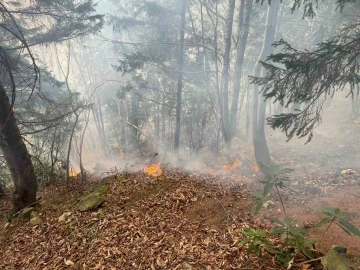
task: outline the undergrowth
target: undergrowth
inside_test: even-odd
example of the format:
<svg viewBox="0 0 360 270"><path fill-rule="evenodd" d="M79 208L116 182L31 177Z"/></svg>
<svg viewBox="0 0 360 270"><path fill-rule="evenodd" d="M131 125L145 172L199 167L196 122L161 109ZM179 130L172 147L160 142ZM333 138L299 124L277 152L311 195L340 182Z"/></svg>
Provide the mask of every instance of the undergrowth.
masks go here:
<svg viewBox="0 0 360 270"><path fill-rule="evenodd" d="M259 181L264 185L262 192L255 192L254 195L258 201L255 208L255 212L257 215L264 205L269 199L269 196L272 190L275 190L280 200L282 211L285 216L283 221L276 219L272 220L276 225L275 229L270 232L264 230L249 228L242 231L245 238L239 244L247 247L247 254L250 255L253 251L257 257L266 254L275 256L276 260L289 269L292 265L297 254L301 254L305 259L310 260L315 259L317 254L315 245L320 240L312 238L307 238L307 232L304 228L299 228L293 220L286 214L286 206L282 198L280 190L290 181L288 174L294 170L287 168L281 168L280 165L273 164L269 166L261 165L263 169L267 171L271 177L265 178ZM315 227L320 227L327 226L323 233L323 236L333 224L337 225L346 233L350 235L360 236L360 230L347 220L350 216L356 215L356 213L342 211L340 208L322 207L318 213L327 216L317 223ZM281 245L272 244L271 239L275 237L281 239Z"/></svg>

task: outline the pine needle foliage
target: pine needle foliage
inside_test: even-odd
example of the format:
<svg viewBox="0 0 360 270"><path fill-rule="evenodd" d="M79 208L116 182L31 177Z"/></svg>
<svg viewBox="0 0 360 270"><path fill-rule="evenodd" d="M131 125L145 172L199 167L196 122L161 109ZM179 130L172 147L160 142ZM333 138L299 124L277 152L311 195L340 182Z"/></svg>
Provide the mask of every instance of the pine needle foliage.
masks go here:
<svg viewBox="0 0 360 270"><path fill-rule="evenodd" d="M294 48L288 42L281 40L272 44L276 49L280 49L280 52L270 55L262 64L265 71L263 77L252 77L251 82L261 86L263 95L267 99L271 99L275 102L280 102L281 105L288 107L292 104L299 103L305 105L303 110L273 116L267 119L268 124L273 128L278 128L286 133L289 140L295 135L298 137L308 137L308 143L313 136L313 129L321 123L321 114L324 102L329 96L333 96L336 91L340 91L345 89L349 89L348 96L352 96L356 91L359 92L360 74L360 24L358 23L347 27L340 31L338 35L324 42L320 43L314 51L300 50Z"/></svg>

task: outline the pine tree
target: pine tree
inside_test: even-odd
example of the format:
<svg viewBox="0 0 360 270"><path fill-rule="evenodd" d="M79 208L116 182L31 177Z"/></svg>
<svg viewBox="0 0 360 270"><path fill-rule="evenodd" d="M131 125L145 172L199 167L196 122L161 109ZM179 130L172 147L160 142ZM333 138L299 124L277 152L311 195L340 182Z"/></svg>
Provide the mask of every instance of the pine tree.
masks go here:
<svg viewBox="0 0 360 270"><path fill-rule="evenodd" d="M360 74L360 50L359 17L355 17L354 20L346 22L348 24L342 28L337 35L321 43L312 51L302 50L296 49L287 42L283 40L273 43L274 49L280 49L280 52L270 55L262 64L266 71L264 76L260 77L253 77L251 82L261 86L263 94L266 99L272 98L275 101L279 101L281 105L288 107L294 104L303 104L304 109L291 112L275 115L267 119L268 124L273 128L278 128L285 132L289 140L294 136L303 137L308 137L307 143L312 139L314 128L321 123L321 115L323 106L326 99L333 96L336 91L340 91L348 88L350 98L355 92L359 92ZM337 5L343 10L346 1L336 1ZM305 15L309 15L309 11L306 11Z"/></svg>

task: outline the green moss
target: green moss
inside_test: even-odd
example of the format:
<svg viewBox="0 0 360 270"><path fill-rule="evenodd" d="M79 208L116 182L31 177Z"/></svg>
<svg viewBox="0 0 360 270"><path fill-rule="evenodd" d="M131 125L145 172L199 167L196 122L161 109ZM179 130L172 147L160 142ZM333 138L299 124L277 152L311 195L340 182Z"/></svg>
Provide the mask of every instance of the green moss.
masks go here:
<svg viewBox="0 0 360 270"><path fill-rule="evenodd" d="M101 186L95 191L88 194L81 198L80 203L77 205L76 209L80 211L87 211L97 209L104 201L109 188L106 186Z"/></svg>

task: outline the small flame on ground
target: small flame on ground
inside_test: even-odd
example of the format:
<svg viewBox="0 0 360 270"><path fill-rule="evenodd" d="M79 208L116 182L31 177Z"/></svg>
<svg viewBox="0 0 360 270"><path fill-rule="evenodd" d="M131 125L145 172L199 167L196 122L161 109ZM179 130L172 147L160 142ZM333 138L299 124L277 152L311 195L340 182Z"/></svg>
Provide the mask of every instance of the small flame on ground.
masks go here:
<svg viewBox="0 0 360 270"><path fill-rule="evenodd" d="M124 151L122 150L120 150L120 155L123 159L125 156Z"/></svg>
<svg viewBox="0 0 360 270"><path fill-rule="evenodd" d="M237 168L239 162L238 157L232 165L227 165L223 166L223 168L231 170L233 170Z"/></svg>
<svg viewBox="0 0 360 270"><path fill-rule="evenodd" d="M70 168L69 176L72 177L76 177L78 174L75 170L71 169Z"/></svg>
<svg viewBox="0 0 360 270"><path fill-rule="evenodd" d="M253 168L251 169L253 169L257 174L260 170L259 166L255 165L251 167Z"/></svg>
<svg viewBox="0 0 360 270"><path fill-rule="evenodd" d="M144 173L148 174L149 175L154 177L158 177L158 176L162 175L163 172L160 166L161 166L161 162L159 162L155 164L150 165L152 166L146 167L144 169Z"/></svg>

